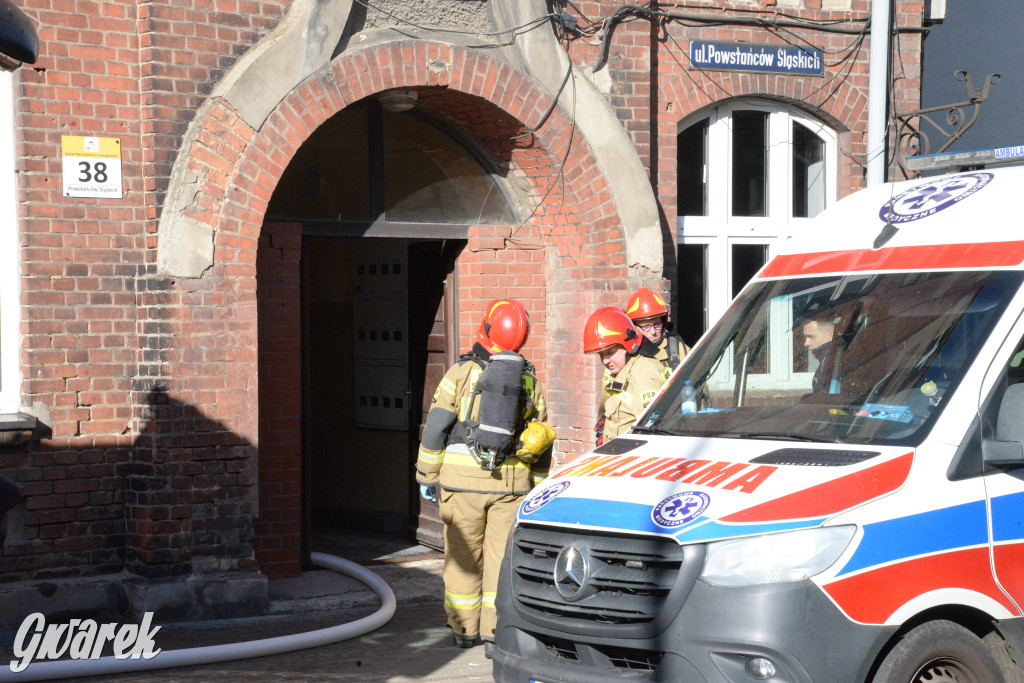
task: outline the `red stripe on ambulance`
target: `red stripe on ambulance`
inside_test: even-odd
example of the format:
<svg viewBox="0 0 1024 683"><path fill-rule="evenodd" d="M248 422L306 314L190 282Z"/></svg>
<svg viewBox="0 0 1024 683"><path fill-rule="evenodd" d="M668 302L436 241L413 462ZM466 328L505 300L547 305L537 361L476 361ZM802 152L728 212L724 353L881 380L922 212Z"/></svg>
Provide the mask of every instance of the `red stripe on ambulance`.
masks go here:
<svg viewBox="0 0 1024 683"><path fill-rule="evenodd" d="M778 498L723 517L719 521L731 523L748 523L794 519L805 519L836 514L898 489L906 481L913 459L913 453L908 453L887 462Z"/></svg>
<svg viewBox="0 0 1024 683"><path fill-rule="evenodd" d="M1005 241L999 242L894 247L871 250L867 249L784 255L776 256L757 277L765 278L817 274L868 271L886 271L992 268L1017 266L1024 262L1024 241Z"/></svg>
<svg viewBox="0 0 1024 683"><path fill-rule="evenodd" d="M984 546L923 557L873 569L826 584L823 588L842 610L853 620L867 624L883 624L901 607L918 596L941 589L961 589L981 594L997 602L1014 615L1020 614L1016 607L997 586L991 572L988 547Z"/></svg>

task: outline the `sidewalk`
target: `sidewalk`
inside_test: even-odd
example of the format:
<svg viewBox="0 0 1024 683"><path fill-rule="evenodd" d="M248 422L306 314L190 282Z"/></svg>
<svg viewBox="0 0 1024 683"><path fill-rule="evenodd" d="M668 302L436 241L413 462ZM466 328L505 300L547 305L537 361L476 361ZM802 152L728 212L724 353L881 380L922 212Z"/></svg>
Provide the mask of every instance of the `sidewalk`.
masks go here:
<svg viewBox="0 0 1024 683"><path fill-rule="evenodd" d="M168 669L83 679L87 681L178 681L184 682L253 680L264 681L369 681L395 683L473 681L491 681L491 662L485 658L482 646L462 650L454 646L443 611L442 553L394 538L374 536L363 539L357 534L337 539L342 547L332 547L330 541L313 544L315 550L360 563L381 577L395 592L397 607L393 619L382 628L358 638L306 650L204 666ZM270 580L271 608L267 617L163 625L154 638L158 647L167 650L225 644L296 634L347 623L374 613L381 604L375 593L357 580L327 570L315 569L294 577ZM6 680L9 647L0 647L0 680Z"/></svg>

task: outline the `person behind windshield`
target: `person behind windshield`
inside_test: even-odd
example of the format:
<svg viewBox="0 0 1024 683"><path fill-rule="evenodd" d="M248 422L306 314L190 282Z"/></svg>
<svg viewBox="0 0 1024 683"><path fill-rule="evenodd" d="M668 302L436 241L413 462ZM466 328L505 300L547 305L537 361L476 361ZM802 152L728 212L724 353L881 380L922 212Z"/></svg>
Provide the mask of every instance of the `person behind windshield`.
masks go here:
<svg viewBox="0 0 1024 683"><path fill-rule="evenodd" d="M835 331L835 323L826 316L821 316L804 321L803 328L804 345L818 361L818 366L812 378L812 393L836 393L835 388L836 380L826 381L830 374L830 364L828 360L832 348Z"/></svg>
<svg viewBox="0 0 1024 683"><path fill-rule="evenodd" d="M642 337L628 316L620 308L606 307L600 309L590 316L584 328L584 352L597 353L607 371L604 387L601 415L595 428L598 446L628 431L661 389L663 382L662 365L659 361L639 353Z"/></svg>
<svg viewBox="0 0 1024 683"><path fill-rule="evenodd" d="M678 366L689 350L682 338L671 330L671 325L668 321L668 311L667 304L661 296L646 287L641 287L630 297L625 311L636 327L648 341L657 347L653 354L654 358L665 365L668 369L666 376ZM644 355L650 355L641 349Z"/></svg>

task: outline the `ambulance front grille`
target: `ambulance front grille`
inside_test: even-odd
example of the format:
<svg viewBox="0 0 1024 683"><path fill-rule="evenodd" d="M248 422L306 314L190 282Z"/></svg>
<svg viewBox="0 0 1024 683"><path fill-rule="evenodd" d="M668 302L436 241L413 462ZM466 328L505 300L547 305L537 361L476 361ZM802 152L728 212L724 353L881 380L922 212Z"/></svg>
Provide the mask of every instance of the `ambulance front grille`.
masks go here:
<svg viewBox="0 0 1024 683"><path fill-rule="evenodd" d="M598 634L604 629L633 629L632 636L641 638L659 617L671 619L672 609L666 609L666 602L673 602L678 609L696 578L703 559L703 547L682 547L670 539L605 535L581 531L567 532L522 526L516 529L510 550L513 573L512 598L519 614L532 622L560 629L570 625L578 632L582 629ZM560 554L573 546L583 557L587 568L582 587L573 595L574 584L563 577L561 593L556 585L556 564Z"/></svg>

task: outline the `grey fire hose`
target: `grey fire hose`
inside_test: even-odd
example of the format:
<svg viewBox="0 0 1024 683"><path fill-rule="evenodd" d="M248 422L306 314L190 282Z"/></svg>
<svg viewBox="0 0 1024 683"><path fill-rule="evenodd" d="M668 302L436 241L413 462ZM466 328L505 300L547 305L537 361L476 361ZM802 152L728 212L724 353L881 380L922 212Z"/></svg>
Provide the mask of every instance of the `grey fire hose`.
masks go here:
<svg viewBox="0 0 1024 683"><path fill-rule="evenodd" d="M30 681L64 679L87 676L130 673L151 670L211 664L285 653L331 644L363 635L388 623L396 610L396 599L390 587L376 574L353 562L322 553L315 552L310 555L313 564L357 579L373 590L381 600L381 607L373 614L355 621L321 629L297 634L237 643L164 651L149 659L119 659L109 656L94 660L62 660L51 662L32 663L23 672L13 673L7 663L0 664L0 681Z"/></svg>

